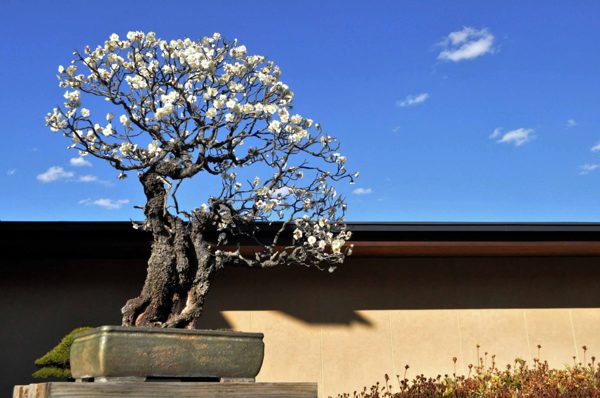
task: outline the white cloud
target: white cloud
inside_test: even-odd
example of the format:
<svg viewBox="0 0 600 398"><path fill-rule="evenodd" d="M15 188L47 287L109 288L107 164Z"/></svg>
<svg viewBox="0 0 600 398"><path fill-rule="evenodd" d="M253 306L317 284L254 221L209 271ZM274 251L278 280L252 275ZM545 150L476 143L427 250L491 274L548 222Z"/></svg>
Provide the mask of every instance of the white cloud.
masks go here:
<svg viewBox="0 0 600 398"><path fill-rule="evenodd" d="M599 143L595 145L591 148L592 153L593 152L600 152L600 143Z"/></svg>
<svg viewBox="0 0 600 398"><path fill-rule="evenodd" d="M8 170L7 170L6 174L7 176L11 176L11 177L16 175L17 171L17 169L10 169Z"/></svg>
<svg viewBox="0 0 600 398"><path fill-rule="evenodd" d="M502 128L497 128L490 134L489 138L491 139L495 139L501 135L501 132Z"/></svg>
<svg viewBox="0 0 600 398"><path fill-rule="evenodd" d="M397 125L399 126L395 126L392 130L393 133L396 133L400 131L401 127L402 126Z"/></svg>
<svg viewBox="0 0 600 398"><path fill-rule="evenodd" d="M105 198L100 198L95 200L89 199L80 200L78 204L87 205L93 205L107 209L112 210L120 209L124 205L129 203L129 200L125 199L116 200Z"/></svg>
<svg viewBox="0 0 600 398"><path fill-rule="evenodd" d="M580 174L583 175L588 174L593 171L599 168L600 166L599 164L588 163L581 166L580 167Z"/></svg>
<svg viewBox="0 0 600 398"><path fill-rule="evenodd" d="M512 144L516 146L520 146L534 139L535 138L533 129L520 128L513 130L507 132L503 134L501 128L497 128L490 134L489 138L496 141L497 143Z"/></svg>
<svg viewBox="0 0 600 398"><path fill-rule="evenodd" d="M575 121L577 120L572 119L568 119L566 123L566 126L569 127L574 127L578 125L579 124Z"/></svg>
<svg viewBox="0 0 600 398"><path fill-rule="evenodd" d="M404 100L400 100L396 101L396 105L399 107L403 107L416 105L424 102L429 98L429 94L427 93L422 93L420 94L407 96Z"/></svg>
<svg viewBox="0 0 600 398"><path fill-rule="evenodd" d="M98 177L97 177L94 175L82 175L84 176L80 176L78 179L79 182L89 183L90 182L94 182L98 181Z"/></svg>
<svg viewBox="0 0 600 398"><path fill-rule="evenodd" d="M62 167L58 166L51 166L48 170L36 176L37 180L43 183L47 183L70 178L74 176L74 173L69 171L65 171Z"/></svg>
<svg viewBox="0 0 600 398"><path fill-rule="evenodd" d="M70 160L70 164L73 166L78 167L82 167L86 166L89 167L93 165L88 161L82 157L77 157L75 158L71 158Z"/></svg>
<svg viewBox="0 0 600 398"><path fill-rule="evenodd" d="M438 59L456 62L472 59L494 51L493 45L494 41L494 37L486 28L478 29L470 27L463 27L462 31L451 32L440 44L444 49L438 54Z"/></svg>
<svg viewBox="0 0 600 398"><path fill-rule="evenodd" d="M370 188L357 188L353 190L352 193L356 195L367 195L373 193L373 190Z"/></svg>

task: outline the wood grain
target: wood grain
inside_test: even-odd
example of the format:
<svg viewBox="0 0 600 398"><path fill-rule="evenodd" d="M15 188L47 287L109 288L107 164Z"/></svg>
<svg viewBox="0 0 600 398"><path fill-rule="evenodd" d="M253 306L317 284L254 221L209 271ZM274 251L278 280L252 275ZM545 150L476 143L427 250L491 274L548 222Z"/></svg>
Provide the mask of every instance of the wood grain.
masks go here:
<svg viewBox="0 0 600 398"><path fill-rule="evenodd" d="M13 389L13 398L27 398L27 387L29 386L23 385L15 385Z"/></svg>
<svg viewBox="0 0 600 398"><path fill-rule="evenodd" d="M15 386L13 398L115 398L119 397L134 398L241 398L317 398L317 383L240 383L174 382L101 382L83 383L51 382L32 384L25 386Z"/></svg>

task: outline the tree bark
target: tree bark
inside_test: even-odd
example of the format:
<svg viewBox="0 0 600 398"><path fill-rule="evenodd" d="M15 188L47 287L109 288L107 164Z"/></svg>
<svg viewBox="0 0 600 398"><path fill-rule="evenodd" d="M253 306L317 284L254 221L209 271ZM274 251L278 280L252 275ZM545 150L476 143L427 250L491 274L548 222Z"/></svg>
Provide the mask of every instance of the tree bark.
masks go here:
<svg viewBox="0 0 600 398"><path fill-rule="evenodd" d="M146 224L153 236L152 251L148 264L146 280L139 296L129 300L121 310L123 317L122 322L123 326L147 326L193 328L203 309L204 298L208 291L213 270L212 261L207 243L203 238L202 232L204 224L202 218L194 217L191 225L180 218L169 213L166 208L167 194L164 180L156 173L149 172L140 177L147 200L145 208Z"/></svg>
<svg viewBox="0 0 600 398"><path fill-rule="evenodd" d="M171 315L167 321L165 326L170 327L182 327L193 328L195 322L201 315L203 310L205 297L209 289L212 276L214 272L214 265L207 242L203 238L203 225L201 216L195 215L192 220L191 229L191 244L194 249L195 267L193 279L187 293L185 307L177 313Z"/></svg>

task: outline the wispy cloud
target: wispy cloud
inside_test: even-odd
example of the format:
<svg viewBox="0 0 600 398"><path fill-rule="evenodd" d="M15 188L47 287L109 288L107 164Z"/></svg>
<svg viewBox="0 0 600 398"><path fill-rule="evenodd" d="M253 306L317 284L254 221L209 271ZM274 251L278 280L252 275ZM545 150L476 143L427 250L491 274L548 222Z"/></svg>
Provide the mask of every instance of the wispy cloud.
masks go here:
<svg viewBox="0 0 600 398"><path fill-rule="evenodd" d="M477 58L485 54L493 52L494 36L489 32L487 28L477 29L470 27L464 27L459 31L451 32L440 44L442 50L438 55L438 59L456 62Z"/></svg>
<svg viewBox="0 0 600 398"><path fill-rule="evenodd" d="M426 101L429 97L429 93L422 93L420 94L407 96L404 100L400 100L396 101L396 105L399 107L403 107L417 105L422 103Z"/></svg>
<svg viewBox="0 0 600 398"><path fill-rule="evenodd" d="M401 127L401 126L398 125L398 126L393 127L391 131L394 133L396 133L400 131Z"/></svg>
<svg viewBox="0 0 600 398"><path fill-rule="evenodd" d="M97 176L93 175L83 175L78 178L79 183L80 182L82 182L87 183L99 181Z"/></svg>
<svg viewBox="0 0 600 398"><path fill-rule="evenodd" d="M373 193L373 190L370 188L364 188L360 187L362 188L357 188L352 191L353 194L358 195L367 195Z"/></svg>
<svg viewBox="0 0 600 398"><path fill-rule="evenodd" d="M491 139L495 139L498 138L501 134L502 128L497 128L490 134L489 138Z"/></svg>
<svg viewBox="0 0 600 398"><path fill-rule="evenodd" d="M85 175L82 175L77 178L77 181L81 183L96 183L102 185L106 187L112 187L113 183L109 181L101 179L95 175L89 174Z"/></svg>
<svg viewBox="0 0 600 398"><path fill-rule="evenodd" d="M96 206L110 210L114 210L119 209L124 205L129 203L129 199L123 199L115 200L107 198L101 198L93 200L89 198L85 199L79 201L79 204L86 205L92 205Z"/></svg>
<svg viewBox="0 0 600 398"><path fill-rule="evenodd" d="M17 171L17 169L10 169L8 170L7 170L6 174L7 176L11 176L11 177L16 175Z"/></svg>
<svg viewBox="0 0 600 398"><path fill-rule="evenodd" d="M588 174L599 168L600 166L599 164L592 163L588 163L581 166L580 167L580 172L579 174L583 175Z"/></svg>
<svg viewBox="0 0 600 398"><path fill-rule="evenodd" d="M592 147L591 146L591 151L594 152L600 152L600 143L597 144Z"/></svg>
<svg viewBox="0 0 600 398"><path fill-rule="evenodd" d="M36 176L37 180L43 183L48 183L60 180L71 178L74 176L74 173L69 171L65 171L62 167L58 166L51 166L48 170Z"/></svg>
<svg viewBox="0 0 600 398"><path fill-rule="evenodd" d="M74 158L71 158L70 160L70 164L75 167L88 167L92 166L91 162L90 162L82 157L78 157Z"/></svg>
<svg viewBox="0 0 600 398"><path fill-rule="evenodd" d="M577 126L578 124L575 119L568 119L566 122L566 126L569 128Z"/></svg>
<svg viewBox="0 0 600 398"><path fill-rule="evenodd" d="M508 144L512 144L516 146L520 146L534 139L535 137L533 129L524 128L520 128L503 133L501 128L497 128L490 134L489 138L496 141L498 143Z"/></svg>

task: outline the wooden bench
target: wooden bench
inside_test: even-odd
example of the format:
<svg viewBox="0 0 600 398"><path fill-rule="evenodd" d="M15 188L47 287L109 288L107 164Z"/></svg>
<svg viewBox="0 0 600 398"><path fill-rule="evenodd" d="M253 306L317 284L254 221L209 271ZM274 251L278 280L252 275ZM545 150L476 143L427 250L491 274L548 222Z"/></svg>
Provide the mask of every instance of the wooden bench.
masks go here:
<svg viewBox="0 0 600 398"><path fill-rule="evenodd" d="M118 397L137 398L237 398L317 398L317 383L240 383L184 382L49 382L23 385L14 387L13 398L114 398Z"/></svg>

